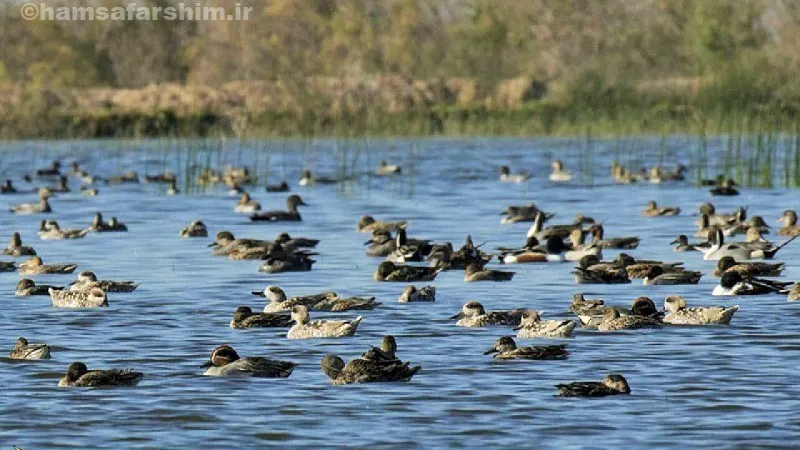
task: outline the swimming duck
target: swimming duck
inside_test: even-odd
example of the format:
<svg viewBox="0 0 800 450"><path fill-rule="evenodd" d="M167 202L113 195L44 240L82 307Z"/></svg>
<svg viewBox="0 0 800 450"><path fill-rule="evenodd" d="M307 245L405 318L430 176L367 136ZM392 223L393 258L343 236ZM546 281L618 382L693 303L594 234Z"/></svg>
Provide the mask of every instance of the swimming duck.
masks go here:
<svg viewBox="0 0 800 450"><path fill-rule="evenodd" d="M88 370L87 366L80 362L73 362L68 368L65 376L60 379L58 387L104 387L127 386L135 386L144 377L143 373L128 369L94 370Z"/></svg>
<svg viewBox="0 0 800 450"><path fill-rule="evenodd" d="M13 262L0 261L0 273L13 272L17 270L17 265Z"/></svg>
<svg viewBox="0 0 800 450"><path fill-rule="evenodd" d="M471 264L465 269L465 282L492 281L496 282L509 281L513 278L516 272L501 271L481 268L479 265Z"/></svg>
<svg viewBox="0 0 800 450"><path fill-rule="evenodd" d="M711 244L706 241L701 243L690 243L686 235L680 235L673 241L669 244L674 245L673 250L676 252L680 252L699 251L699 248L704 247L710 247Z"/></svg>
<svg viewBox="0 0 800 450"><path fill-rule="evenodd" d="M76 281L70 283L70 290L75 291L84 291L99 288L106 292L123 293L133 292L141 284L130 281L99 280L94 272L90 271L83 271L78 274Z"/></svg>
<svg viewBox="0 0 800 450"><path fill-rule="evenodd" d="M441 253L434 258L429 257L432 266L444 270L465 270L470 265L475 265L481 268L485 266L492 258L492 256L480 250L481 245L475 246L472 240L471 235L467 235L463 246L458 250L452 253L452 244L448 245L445 251ZM433 254L433 248L431 248L431 257Z"/></svg>
<svg viewBox="0 0 800 450"><path fill-rule="evenodd" d="M685 174L689 169L682 164L678 164L672 172L667 171L659 166L655 166L651 169L648 177L650 182L655 184L659 184L663 182L678 181L685 181Z"/></svg>
<svg viewBox="0 0 800 450"><path fill-rule="evenodd" d="M569 261L578 261L585 256L590 255L597 256L598 258L602 258L602 247L594 242L585 245L585 232L580 229L574 229L570 232L569 239L572 247L570 248L566 246L561 250L564 260ZM559 245L555 242L553 243L549 243L545 246L549 254Z"/></svg>
<svg viewBox="0 0 800 450"><path fill-rule="evenodd" d="M94 216L91 224L88 228L88 230L96 232L124 232L128 231L127 226L119 222L116 217L112 217L109 222L105 222L103 218L102 213L98 212Z"/></svg>
<svg viewBox="0 0 800 450"><path fill-rule="evenodd" d="M314 184L335 184L339 183L343 181L348 181L349 178L342 179L338 179L327 177L322 177L314 176L310 170L303 170L299 184L301 186L306 186Z"/></svg>
<svg viewBox="0 0 800 450"><path fill-rule="evenodd" d="M509 206L500 214L504 216L501 220L501 224L505 224L523 222L530 222L535 220L537 213L541 211L544 215L544 221L548 220L554 216L554 213L547 213L541 210L532 203L522 206Z"/></svg>
<svg viewBox="0 0 800 450"><path fill-rule="evenodd" d="M397 263L412 262L419 262L424 260L422 248L408 244L406 233L404 229L398 229L395 241L395 249L387 255L386 260Z"/></svg>
<svg viewBox="0 0 800 450"><path fill-rule="evenodd" d="M165 170L164 172L159 174L153 175L145 175L146 182L155 183L169 183L177 181L177 177L173 172L169 170Z"/></svg>
<svg viewBox="0 0 800 450"><path fill-rule="evenodd" d="M20 275L60 274L71 274L77 268L77 264L53 264L45 265L39 256L34 256L19 265L19 271Z"/></svg>
<svg viewBox="0 0 800 450"><path fill-rule="evenodd" d="M214 242L213 242L207 246L212 248L212 255L217 256L229 256L233 252L245 248L266 248L272 246L274 243L270 241L253 239L236 239L232 233L228 231L221 231L216 234Z"/></svg>
<svg viewBox="0 0 800 450"><path fill-rule="evenodd" d="M19 204L10 206L10 211L16 214L25 215L29 214L44 213L51 213L52 211L48 199L44 196L40 196L40 199L38 203L28 204Z"/></svg>
<svg viewBox="0 0 800 450"><path fill-rule="evenodd" d="M397 165L390 165L386 160L382 160L379 165L375 172L376 176L386 176L400 174L402 171L401 167Z"/></svg>
<svg viewBox="0 0 800 450"><path fill-rule="evenodd" d="M291 195L286 199L287 211L271 211L255 214L250 216L250 221L301 221L302 219L297 208L299 206L308 206L299 195Z"/></svg>
<svg viewBox="0 0 800 450"><path fill-rule="evenodd" d="M621 315L620 311L615 308L609 308L604 311L602 322L598 326L598 331L609 331L632 330L648 328L661 328L663 325L660 320L650 317L638 315Z"/></svg>
<svg viewBox="0 0 800 450"><path fill-rule="evenodd" d="M166 192L166 195L170 196L174 196L180 194L180 191L177 185L176 181L170 181L168 185L168 188Z"/></svg>
<svg viewBox="0 0 800 450"><path fill-rule="evenodd" d="M668 296L665 300L665 308L668 312L663 319L664 322L674 325L725 325L729 324L735 312L739 310L738 304L728 308L722 306L688 307L684 298L680 296Z"/></svg>
<svg viewBox="0 0 800 450"><path fill-rule="evenodd" d="M578 316L583 326L591 325L595 327L599 324L601 320L597 320L592 324L592 318L598 317L601 319L604 312L607 307L602 299L593 299L587 300L582 293L573 294L573 299L568 309L571 312Z"/></svg>
<svg viewBox="0 0 800 450"><path fill-rule="evenodd" d="M357 231L362 232L396 232L400 229L404 229L408 226L408 221L389 222L377 221L371 216L362 216L359 220L357 226Z"/></svg>
<svg viewBox="0 0 800 450"><path fill-rule="evenodd" d="M775 293L782 294L789 294L788 286L792 284L791 282L781 282L751 277L745 280L739 272L731 271L726 271L720 278L720 284L713 289L712 295L717 296L729 296L762 295Z"/></svg>
<svg viewBox="0 0 800 450"><path fill-rule="evenodd" d="M523 247L517 248L509 248L499 247L498 261L505 264L531 263L548 261L546 247L541 245L536 237L530 237L526 239L526 243Z"/></svg>
<svg viewBox="0 0 800 450"><path fill-rule="evenodd" d="M15 194L17 193L17 189L13 186L13 181L9 179L6 179L4 185L0 186L0 194Z"/></svg>
<svg viewBox="0 0 800 450"><path fill-rule="evenodd" d="M135 183L139 183L139 179L138 174L134 171L129 171L119 175L114 175L108 178L108 184L120 184Z"/></svg>
<svg viewBox="0 0 800 450"><path fill-rule="evenodd" d="M517 338L521 339L536 338L566 338L571 337L576 326L575 322L571 320L542 320L538 311L526 310L522 315L520 325L513 329L517 332Z"/></svg>
<svg viewBox="0 0 800 450"><path fill-rule="evenodd" d="M663 315L662 311L658 311L653 301L647 297L638 297L633 301L630 309L617 308L605 306L603 300L584 300L582 294L576 294L569 309L577 315L582 325L588 328L596 328L603 322L606 311L610 309L614 309L622 316L631 315L643 317L659 321Z"/></svg>
<svg viewBox="0 0 800 450"><path fill-rule="evenodd" d="M29 344L28 340L23 337L19 337L13 350L9 354L9 359L20 360L35 360L50 359L50 347L46 344Z"/></svg>
<svg viewBox="0 0 800 450"><path fill-rule="evenodd" d="M793 236L800 235L800 225L798 225L798 217L797 213L793 210L784 210L782 217L777 221L782 222L783 226L778 232L778 234L784 236Z"/></svg>
<svg viewBox="0 0 800 450"><path fill-rule="evenodd" d="M680 214L680 207L658 207L655 201L651 201L647 203L647 207L643 210L642 214L649 217L662 216L674 216Z"/></svg>
<svg viewBox="0 0 800 450"><path fill-rule="evenodd" d="M82 239L89 233L89 229L61 229L57 222L53 220L50 221L40 220L40 230L37 232L42 240L63 240Z"/></svg>
<svg viewBox="0 0 800 450"><path fill-rule="evenodd" d="M289 192L290 190L288 183L284 180L279 183L275 185L267 185L265 188L266 192L270 192L274 193L281 192Z"/></svg>
<svg viewBox="0 0 800 450"><path fill-rule="evenodd" d="M750 220L746 222L738 222L722 228L725 236L731 237L741 233L746 233L751 229L755 229L759 234L763 233L768 235L770 228L762 217L757 215L750 218Z"/></svg>
<svg viewBox="0 0 800 450"><path fill-rule="evenodd" d="M572 180L572 174L568 171L564 170L564 166L562 160L554 160L551 165L552 169L553 169L548 179L553 182L566 182Z"/></svg>
<svg viewBox="0 0 800 450"><path fill-rule="evenodd" d="M341 385L355 383L382 382L393 382L408 381L421 370L421 366L410 367L408 362L402 362L398 360L386 361L376 361L360 358L352 360L345 365L344 361L336 355L326 355L321 362L321 369L331 380L334 385Z"/></svg>
<svg viewBox="0 0 800 450"><path fill-rule="evenodd" d="M533 224L526 234L526 237L536 237L538 240L543 241L552 236L563 238L568 238L574 229L582 230L583 224L591 224L595 223L594 219L578 214L572 224L564 225L553 225L546 228L543 227L545 219L544 213L540 211L540 212L536 214Z"/></svg>
<svg viewBox="0 0 800 450"><path fill-rule="evenodd" d="M316 239L312 239L301 237L294 237L290 236L288 232L282 232L277 235L274 242L281 245L284 248L290 251L299 248L313 248L317 246L320 240Z"/></svg>
<svg viewBox="0 0 800 450"><path fill-rule="evenodd" d="M790 289L790 290L787 297L787 301L791 302L800 300L800 283L795 283Z"/></svg>
<svg viewBox="0 0 800 450"><path fill-rule="evenodd" d="M292 362L276 360L263 357L249 357L241 358L235 350L230 345L222 345L215 348L211 354L210 360L201 367L207 368L203 375L207 376L277 378L286 378L290 376L298 364Z"/></svg>
<svg viewBox="0 0 800 450"><path fill-rule="evenodd" d="M611 178L613 182L617 184L629 184L634 183L638 181L637 177L634 177L628 169L619 164L615 160L612 164Z"/></svg>
<svg viewBox="0 0 800 450"><path fill-rule="evenodd" d="M517 174L511 174L510 167L506 165L500 166L500 182L506 182L521 183L531 179L531 173L524 172Z"/></svg>
<svg viewBox="0 0 800 450"><path fill-rule="evenodd" d="M431 302L435 301L435 295L436 291L435 286L430 285L417 289L414 285L409 285L404 290L398 300L399 303L422 302Z"/></svg>
<svg viewBox="0 0 800 450"><path fill-rule="evenodd" d="M326 292L318 294L302 296L296 296L288 299L284 291L279 286L268 286L262 291L252 291L252 295L264 297L269 301L264 309L264 313L270 313L286 311L290 311L294 306L301 305L307 306L309 309L314 310L314 305L318 304L326 300L340 297L334 292Z"/></svg>
<svg viewBox="0 0 800 450"><path fill-rule="evenodd" d="M693 236L708 240L713 235L713 231L717 229L717 226L711 226L710 221L708 215L702 214L697 224L698 228Z"/></svg>
<svg viewBox="0 0 800 450"><path fill-rule="evenodd" d="M250 197L249 193L244 192L237 203L234 208L234 212L241 213L253 213L261 210L261 204Z"/></svg>
<svg viewBox="0 0 800 450"><path fill-rule="evenodd" d="M180 232L180 237L183 238L208 237L208 231L206 225L201 221L197 220L191 222L187 227L183 228Z"/></svg>
<svg viewBox="0 0 800 450"><path fill-rule="evenodd" d="M744 279L753 277L764 276L771 277L780 276L785 268L785 263L775 263L775 264L759 262L749 262L737 263L733 257L725 256L718 261L717 266L712 275L719 277L725 272L730 270L740 273Z"/></svg>
<svg viewBox="0 0 800 450"><path fill-rule="evenodd" d="M371 346L369 350L362 354L360 358L367 361L384 362L388 362L399 361L396 355L397 347L396 339L390 335L385 335L382 340L380 347Z"/></svg>
<svg viewBox="0 0 800 450"><path fill-rule="evenodd" d="M433 281L442 269L433 267L425 267L402 265L398 265L390 261L384 261L378 267L373 276L374 281L397 282L406 282Z"/></svg>
<svg viewBox="0 0 800 450"><path fill-rule="evenodd" d="M496 340L492 347L483 354L494 354L492 358L504 360L517 359L540 360L562 360L567 358L569 354L566 344L543 346L535 346L517 347L513 337L505 336Z"/></svg>
<svg viewBox="0 0 800 450"><path fill-rule="evenodd" d="M638 237L627 237L604 239L604 228L600 223L590 226L589 231L593 236L592 244L601 248L622 249L634 249L638 247L640 240Z"/></svg>
<svg viewBox="0 0 800 450"><path fill-rule="evenodd" d="M290 328L287 334L287 338L292 339L333 338L354 336L354 335L363 316L357 316L353 321L310 320L307 307L302 305L297 305L292 308L291 317L296 324Z"/></svg>
<svg viewBox="0 0 800 450"><path fill-rule="evenodd" d="M792 237L776 247L758 248L752 248L739 243L729 244L724 244L724 235L720 229L715 229L713 233L714 237L711 248L702 250L704 260L718 260L728 255L738 261L746 261L752 259L771 259L781 249L790 243L800 235L797 235Z"/></svg>
<svg viewBox="0 0 800 450"><path fill-rule="evenodd" d="M45 168L36 170L36 176L40 177L61 176L60 170L61 164L59 160L55 160L51 162L50 167Z"/></svg>
<svg viewBox="0 0 800 450"><path fill-rule="evenodd" d="M629 395L631 391L627 381L622 375L616 374L610 374L605 376L601 382L575 382L567 384L559 384L555 386L559 391L558 397L602 397L614 395Z"/></svg>
<svg viewBox="0 0 800 450"><path fill-rule="evenodd" d="M597 257L593 255L588 255L581 258L578 266L572 272L575 282L579 284L627 284L631 282L627 272L625 268L615 263L601 263Z"/></svg>
<svg viewBox="0 0 800 450"><path fill-rule="evenodd" d="M701 272L682 270L684 269L667 271L662 266L654 265L649 268L647 275L643 280L643 285L675 285L698 284L703 274Z"/></svg>
<svg viewBox="0 0 800 450"><path fill-rule="evenodd" d="M50 288L49 292L53 306L65 308L86 308L109 307L106 293L102 289L96 288L80 291L57 290Z"/></svg>
<svg viewBox="0 0 800 450"><path fill-rule="evenodd" d="M739 191L734 188L735 183L731 180L726 179L718 186L710 189L710 193L715 196L739 196Z"/></svg>
<svg viewBox="0 0 800 450"><path fill-rule="evenodd" d="M278 258L268 257L259 267L258 271L260 272L274 274L274 273L293 272L299 272L310 271L316 260L311 259L303 254L292 254L282 258Z"/></svg>
<svg viewBox="0 0 800 450"><path fill-rule="evenodd" d="M229 326L234 329L258 328L273 327L289 327L293 322L289 314L267 313L254 313L250 307L244 306L240 306L236 310Z"/></svg>
<svg viewBox="0 0 800 450"><path fill-rule="evenodd" d="M81 195L88 196L96 196L99 194L99 190L95 188L93 188L87 185L81 185L80 190Z"/></svg>
<svg viewBox="0 0 800 450"><path fill-rule="evenodd" d="M744 222L747 218L747 212L745 208L741 207L737 208L737 210L732 213L724 214L717 214L716 209L713 204L706 202L700 205L698 209L701 216L707 214L710 225L724 227L729 226L738 222Z"/></svg>
<svg viewBox="0 0 800 450"><path fill-rule="evenodd" d="M46 295L49 296L49 291L51 288L55 290L63 290L64 286L39 285L35 284L31 279L23 279L18 282L15 295L20 296L42 296Z"/></svg>
<svg viewBox="0 0 800 450"><path fill-rule="evenodd" d="M520 324L525 309L520 309L505 311L494 311L486 312L482 304L476 301L471 301L463 305L459 313L449 318L452 320L457 320L456 325L463 327L480 327L501 325L510 326L516 326Z"/></svg>
<svg viewBox="0 0 800 450"><path fill-rule="evenodd" d="M67 178L67 177L63 175L59 177L58 185L48 188L53 192L63 193L70 192L70 189L68 185Z"/></svg>
<svg viewBox="0 0 800 450"><path fill-rule="evenodd" d="M396 239L393 238L389 232L379 231L374 231L370 240L364 243L364 245L368 246L366 250L366 255L373 257L386 257L396 249Z"/></svg>

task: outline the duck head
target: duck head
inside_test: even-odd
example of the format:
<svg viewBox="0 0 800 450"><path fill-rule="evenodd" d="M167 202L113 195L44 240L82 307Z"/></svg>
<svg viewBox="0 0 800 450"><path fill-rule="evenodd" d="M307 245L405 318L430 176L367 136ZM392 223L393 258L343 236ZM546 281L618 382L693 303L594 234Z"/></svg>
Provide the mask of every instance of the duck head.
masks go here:
<svg viewBox="0 0 800 450"><path fill-rule="evenodd" d="M717 268L721 274L726 271L730 268L737 264L734 258L730 256L724 256L720 258L717 264Z"/></svg>
<svg viewBox="0 0 800 450"><path fill-rule="evenodd" d="M482 304L476 301L470 301L462 306L462 308L460 312L449 319L454 320L460 319L466 317L475 317L480 316L485 314L485 310Z"/></svg>
<svg viewBox="0 0 800 450"><path fill-rule="evenodd" d="M791 227L797 225L798 217L797 213L793 210L784 210L783 214L779 220L777 220L787 227Z"/></svg>
<svg viewBox="0 0 800 450"><path fill-rule="evenodd" d="M743 280L742 276L737 272L733 271L728 271L723 273L720 279L720 285L725 289L731 289L739 283L741 283Z"/></svg>
<svg viewBox="0 0 800 450"><path fill-rule="evenodd" d="M654 303L650 298L642 296L635 299L632 304L631 311L632 315L643 316L651 316L657 314L658 312Z"/></svg>
<svg viewBox="0 0 800 450"><path fill-rule="evenodd" d="M23 279L18 282L16 289L18 291L20 291L34 287L35 287L35 283L32 280L28 279Z"/></svg>
<svg viewBox="0 0 800 450"><path fill-rule="evenodd" d="M12 235L9 246L11 248L16 248L21 246L22 244L21 237L19 232L14 232Z"/></svg>
<svg viewBox="0 0 800 450"><path fill-rule="evenodd" d="M626 379L622 375L616 374L609 374L604 377L602 383L608 388L625 394L629 394L631 390Z"/></svg>
<svg viewBox="0 0 800 450"><path fill-rule="evenodd" d="M227 245L233 242L235 239L234 235L228 231L221 231L216 234L215 241L207 246L212 247L223 246Z"/></svg>
<svg viewBox="0 0 800 450"><path fill-rule="evenodd" d="M308 310L306 306L302 305L297 305L292 308L291 315L291 319L299 325L305 324L310 321Z"/></svg>
<svg viewBox="0 0 800 450"><path fill-rule="evenodd" d="M512 330L518 330L525 327L532 325L541 321L541 315L539 311L531 310L526 310L521 317L520 325Z"/></svg>
<svg viewBox="0 0 800 450"><path fill-rule="evenodd" d="M714 215L716 210L715 209L714 205L708 202L703 202L699 207L699 212L701 215L705 215L709 216Z"/></svg>
<svg viewBox="0 0 800 450"><path fill-rule="evenodd" d="M673 313L686 308L686 301L683 297L676 295L666 296L664 305L666 310Z"/></svg>
<svg viewBox="0 0 800 450"><path fill-rule="evenodd" d="M84 363L80 362L72 362L68 367L65 377L67 382L75 382L88 372L88 368Z"/></svg>
<svg viewBox="0 0 800 450"><path fill-rule="evenodd" d="M106 307L108 306L108 302L106 293L102 289L96 288L92 288L89 292L88 296L89 300L98 305Z"/></svg>
<svg viewBox="0 0 800 450"><path fill-rule="evenodd" d="M24 347L28 345L29 343L27 339L23 337L19 337L15 345L15 349L19 349Z"/></svg>
<svg viewBox="0 0 800 450"><path fill-rule="evenodd" d="M302 199L299 195L294 194L289 196L286 201L287 207L289 211L296 211L297 207L301 205L304 206L309 206Z"/></svg>
<svg viewBox="0 0 800 450"><path fill-rule="evenodd" d="M342 371L345 367L345 363L339 356L330 354L324 357L321 363L321 368L322 372L326 374L330 379L334 379L338 378Z"/></svg>
<svg viewBox="0 0 800 450"><path fill-rule="evenodd" d="M670 244L674 244L682 246L687 245L688 245L688 237L685 235L679 235L676 239L671 242L670 243Z"/></svg>
<svg viewBox="0 0 800 450"><path fill-rule="evenodd" d="M392 335L387 335L382 339L381 346L381 350L394 357L396 353L397 349L396 339Z"/></svg>
<svg viewBox="0 0 800 450"><path fill-rule="evenodd" d="M484 352L485 355L496 353L501 353L513 350L517 348L515 342L513 338L508 336L504 336L496 340L491 348Z"/></svg>
<svg viewBox="0 0 800 450"><path fill-rule="evenodd" d="M384 278L388 277L396 268L396 266L393 262L389 261L385 261L380 263L377 269L377 273L379 277Z"/></svg>
<svg viewBox="0 0 800 450"><path fill-rule="evenodd" d="M201 367L209 367L213 366L217 367L221 367L234 362L240 358L237 352L229 345L220 345L212 351L209 361Z"/></svg>

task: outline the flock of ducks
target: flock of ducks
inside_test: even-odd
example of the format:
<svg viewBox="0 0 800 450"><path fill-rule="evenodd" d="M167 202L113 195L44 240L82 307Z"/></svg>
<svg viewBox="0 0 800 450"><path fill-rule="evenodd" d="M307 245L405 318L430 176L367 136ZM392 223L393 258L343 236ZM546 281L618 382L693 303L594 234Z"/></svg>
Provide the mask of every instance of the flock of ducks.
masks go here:
<svg viewBox="0 0 800 450"><path fill-rule="evenodd" d="M407 283L397 301L402 303L435 302L437 289L432 285L412 285L432 281L443 271L463 271L465 282L512 282L516 272L502 268L517 264L575 264L572 274L576 284L625 284L641 279L643 285L694 285L706 274L684 269L683 263L638 259L627 253L637 248L641 240L637 236L607 237L603 224L581 214L567 224L547 225L555 215L529 204L508 206L502 213L501 224L531 222L520 247L486 250L467 236L462 246L409 237L407 221L381 221L369 215L358 219L355 231L371 234L365 245L366 256L383 259L377 263L372 277L376 282ZM572 339L577 328L605 332L685 326L728 325L740 306L688 305L683 296L667 295L662 310L648 297L637 297L627 309L576 293L568 307L575 319L547 319L544 311L525 309L489 311L478 301L467 301L451 319L459 327L508 327L517 335L499 337L485 353L498 360L563 360L570 356L567 344L518 346L515 339ZM788 210L778 219L782 226L776 233L787 238L779 244L763 238L772 230L760 215L749 218L746 207L727 214L717 212L710 202L699 206L697 243L680 234L672 243L675 253L696 253L704 260L717 262L712 275L720 278L712 296L785 295L789 301L800 300L800 284L771 279L781 275L786 265L755 260L769 260L800 235L797 212ZM344 313L373 310L382 304L373 297L349 297L330 292L289 297L280 287L272 285L251 294L266 299L263 311L256 312L249 306L238 306L231 317L230 328L283 328L288 339L329 339L355 336L364 315L344 319L316 318L318 312ZM76 263L46 263L32 247L24 245L17 231L2 254L26 259L23 263L1 262L0 271L18 271L21 277L16 290L17 296L48 296L55 308L97 308L109 306L108 294L133 292L140 285L132 281L101 280L91 271L80 272L75 281L64 286L38 285L31 279L42 274L69 275L77 269ZM216 232L209 247L212 256L260 261L259 272L274 273L312 270L319 240L279 233L274 240L242 238L224 230ZM324 357L319 368L335 384L409 381L422 369L398 358L396 338L385 335L382 342L348 363L333 353ZM302 222L299 207L309 205L296 193L286 197L286 210L267 211L243 188L255 184L247 168L226 167L223 171L204 169L195 182L207 185L223 183L240 199L232 207L234 213L247 214L252 222ZM214 348L203 367L207 376L288 378L298 364L264 357L242 357L228 344ZM58 385L62 387L103 387L136 385L145 375L132 369L90 370L83 362L72 362ZM90 233L128 232L127 226L113 217L107 223L99 212L85 229L61 228L55 220L41 220L38 234L41 239L80 240ZM606 374L599 382L579 382L555 385L560 397L596 397L631 393L631 389L623 374ZM57 160L49 167L37 171L37 177L56 177L58 185L36 190L39 202L10 206L14 214L52 214L50 199L55 193L69 191L67 174L63 174ZM687 168L679 164L673 171L657 167L634 174L615 164L611 176L618 183L644 182L659 183L682 181ZM32 344L22 336L8 355L13 359L31 360L51 358L51 348L43 343ZM84 193L95 183L119 184L141 182L134 172L102 179L86 173L75 162L69 174L82 180ZM643 206L642 215L652 220L681 214L680 207L659 205L652 201ZM178 232L184 239L209 238L209 229L197 219ZM167 184L167 194L178 194L174 172L144 176L144 182ZM341 183L348 180L324 177L305 170L299 182L300 186ZM524 183L532 177L530 173L513 174L507 165L500 168L500 182ZM554 183L568 182L572 176L557 159L548 180ZM383 160L375 171L375 176L398 176L402 169ZM733 189L734 181L721 178L707 183L720 192ZM267 192L289 192L290 186L285 181L265 188ZM604 249L625 250L612 260L603 260ZM2 188L2 194L19 193L9 179ZM744 234L745 241L727 241ZM500 267L488 267L495 260Z"/></svg>

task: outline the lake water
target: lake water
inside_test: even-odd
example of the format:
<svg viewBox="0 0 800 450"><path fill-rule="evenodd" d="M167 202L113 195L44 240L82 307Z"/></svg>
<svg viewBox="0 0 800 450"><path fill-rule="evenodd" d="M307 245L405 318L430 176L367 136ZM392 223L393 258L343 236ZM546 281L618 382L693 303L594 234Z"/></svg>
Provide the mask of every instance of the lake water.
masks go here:
<svg viewBox="0 0 800 450"><path fill-rule="evenodd" d="M36 234L40 217L0 214L0 239L7 240L15 230L49 262L73 262L105 279L130 279L143 283L134 294L110 294L108 309L70 311L51 307L48 297L14 297L17 273L0 274L5 303L0 313L0 346L10 350L18 336L52 345L52 360L41 362L0 361L0 440L5 448L180 448L293 446L382 448L437 447L686 447L741 448L793 446L800 442L796 364L800 353L800 305L787 303L783 295L731 299L711 297L713 263L702 261L698 253L674 253L668 243L679 233L693 234L697 205L710 200L724 213L744 205L773 225L785 208L799 209L797 190L744 190L740 197L716 198L689 183L613 186L608 177L615 144L597 142L588 165L579 140L541 139L432 139L428 140L380 140L350 145L334 141L247 143L228 142L214 155L196 151L208 143L119 142L25 142L1 144L0 179L17 178L56 159L80 161L84 168L101 176L136 169L140 175L167 167L184 176L186 167L201 163L258 165L258 173L273 183L285 178L307 203L301 223L255 224L232 211L236 200L223 189L166 197L164 185L99 186L99 197L61 194L52 200L53 215L63 227L87 227L95 211L117 217L129 227L130 233L91 234L79 241L40 241ZM573 264L517 265L512 283L463 283L463 271L444 272L436 279L437 301L429 304L398 304L404 283L375 283L370 276L381 260L365 256L363 243L370 236L355 232L360 215L410 221L409 236L462 244L467 233L487 248L522 245L529 224L501 225L499 212L509 205L530 202L557 214L551 223L568 223L579 211L604 222L607 237L638 235L643 239L635 257L679 261L706 274L698 286L576 285L570 274ZM660 307L667 294L682 294L690 304L740 304L731 326L671 328L605 334L577 329L568 360L496 362L482 353L500 336L514 334L509 328L463 329L448 320L468 300L479 300L490 310L526 307L545 311L546 318L571 318L567 306L577 291L627 307L636 296L649 295ZM262 299L249 294L269 284L280 285L289 296L334 290L344 295L376 296L384 305L367 312L312 313L312 318L366 316L354 338L289 341L285 329L232 330L228 325L236 306L263 307ZM259 261L234 261L209 255L208 239L179 239L178 231L194 219L204 220L211 234L228 229L238 237L272 239L280 232L321 239L313 272L268 275L258 272ZM390 333L397 337L400 357L424 368L410 383L332 386L318 366L325 353L336 353L349 361ZM212 349L227 342L243 356L268 356L301 364L289 379L218 379L200 376ZM89 390L57 388L58 379L72 361L83 361L91 368L134 368L147 374L137 388ZM609 371L626 375L632 395L588 400L555 398L557 382L600 380ZM327 176L344 171L369 172L383 159L405 166L407 174L387 180L365 176L345 186L298 187L299 172L305 166ZM645 141L636 157L640 165L690 163L688 139L675 136L664 151L656 139ZM548 183L549 161L558 156L571 169L594 170L563 186ZM536 173L525 185L498 183L497 168L501 163ZM646 219L639 214L648 200L682 207L682 216ZM778 259L790 263L784 278L800 280L800 243L781 251ZM285 193L268 194L260 186L250 190L266 209L284 209ZM35 200L33 194L0 197L7 205ZM74 276L46 276L36 282L67 283ZM709 154L720 151L720 144L712 142ZM605 251L605 259L615 258L617 251ZM528 345L555 341L522 341Z"/></svg>

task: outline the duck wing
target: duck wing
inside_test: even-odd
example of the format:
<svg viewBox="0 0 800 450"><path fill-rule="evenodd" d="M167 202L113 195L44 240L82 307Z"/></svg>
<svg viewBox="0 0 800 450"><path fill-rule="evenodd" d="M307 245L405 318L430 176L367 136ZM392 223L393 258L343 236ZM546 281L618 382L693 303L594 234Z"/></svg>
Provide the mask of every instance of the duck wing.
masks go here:
<svg viewBox="0 0 800 450"><path fill-rule="evenodd" d="M609 395L609 389L604 384L597 382L574 382L572 383L555 385L559 392L559 396L564 397L597 397Z"/></svg>
<svg viewBox="0 0 800 450"><path fill-rule="evenodd" d="M539 346L521 347L516 349L511 353L517 358L525 359L546 360L566 359L569 354L566 344L561 344L559 345Z"/></svg>
<svg viewBox="0 0 800 450"><path fill-rule="evenodd" d="M99 370L89 371L78 379L75 384L79 386L90 387L119 386L135 386L144 377L143 373L134 371L130 369L113 369L111 370Z"/></svg>
<svg viewBox="0 0 800 450"><path fill-rule="evenodd" d="M275 377L284 378L289 377L298 364L292 362L276 360L263 357L247 357L238 360L235 367L237 371L247 372L251 373L253 377L267 377L271 378Z"/></svg>
<svg viewBox="0 0 800 450"><path fill-rule="evenodd" d="M289 314L263 313L255 314L246 319L241 323L246 327L260 328L275 327L290 327L294 323Z"/></svg>

